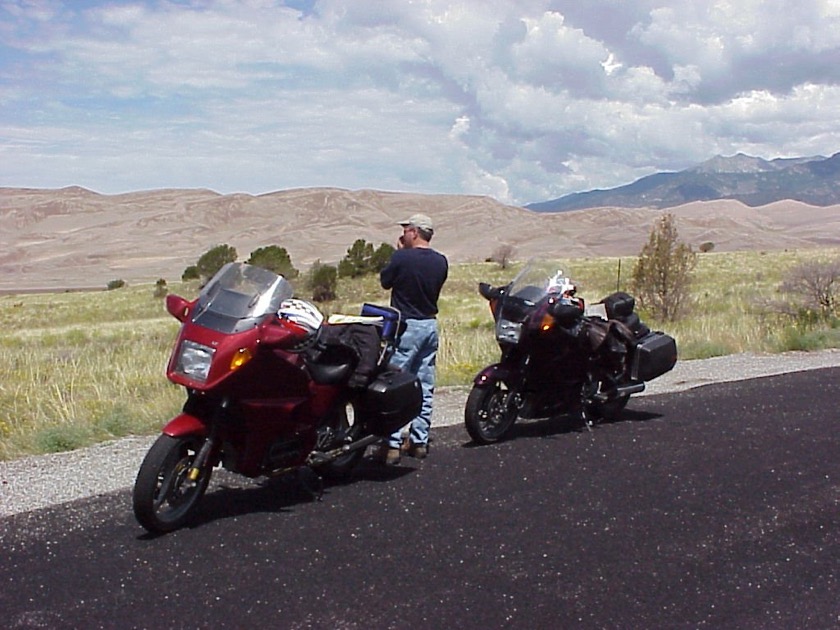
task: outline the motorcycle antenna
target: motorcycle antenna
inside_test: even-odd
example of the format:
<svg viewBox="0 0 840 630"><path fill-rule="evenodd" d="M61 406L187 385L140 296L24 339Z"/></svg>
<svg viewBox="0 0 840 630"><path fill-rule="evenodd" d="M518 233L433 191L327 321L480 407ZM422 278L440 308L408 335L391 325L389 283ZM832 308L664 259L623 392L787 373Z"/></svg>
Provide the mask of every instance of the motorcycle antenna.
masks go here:
<svg viewBox="0 0 840 630"><path fill-rule="evenodd" d="M617 274L616 287L616 291L620 291L621 271L621 258L618 259Z"/></svg>

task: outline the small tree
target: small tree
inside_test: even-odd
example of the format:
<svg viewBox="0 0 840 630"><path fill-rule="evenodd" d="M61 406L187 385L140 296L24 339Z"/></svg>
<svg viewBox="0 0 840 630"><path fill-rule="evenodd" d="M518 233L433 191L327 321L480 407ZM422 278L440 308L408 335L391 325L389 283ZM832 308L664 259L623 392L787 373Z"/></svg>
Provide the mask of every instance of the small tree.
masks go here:
<svg viewBox="0 0 840 630"><path fill-rule="evenodd" d="M357 239L348 250L344 258L339 262L338 269L339 276L344 278L348 277L353 278L367 274L370 270L370 262L374 253L374 249L372 244L367 242L363 239Z"/></svg>
<svg viewBox="0 0 840 630"><path fill-rule="evenodd" d="M393 246L387 243L382 243L374 252L371 258L370 264L372 273L379 273L389 262L393 254L396 250Z"/></svg>
<svg viewBox="0 0 840 630"><path fill-rule="evenodd" d="M214 275L227 263L236 261L237 257L237 253L235 248L226 244L213 247L202 255L199 259L196 265L198 271L201 277L208 279Z"/></svg>
<svg viewBox="0 0 840 630"><path fill-rule="evenodd" d="M663 321L672 321L680 317L687 304L692 273L696 265L697 257L690 246L679 241L678 234L673 215L665 214L656 223L651 231L648 242L642 249L633 272L633 289L641 307L647 309L654 317Z"/></svg>
<svg viewBox="0 0 840 630"><path fill-rule="evenodd" d="M200 274L197 265L191 265L186 268L182 274L181 280L185 282L192 280L200 280Z"/></svg>
<svg viewBox="0 0 840 630"><path fill-rule="evenodd" d="M487 262L493 262L498 264L501 269L507 269L512 259L515 250L513 246L509 244L503 244L498 246L487 260Z"/></svg>
<svg viewBox="0 0 840 630"><path fill-rule="evenodd" d="M336 292L338 273L336 266L322 264L319 260L314 263L310 272L308 285L312 293L312 299L317 302L330 301L336 299Z"/></svg>
<svg viewBox="0 0 840 630"><path fill-rule="evenodd" d="M286 249L275 245L270 246L259 248L251 253L249 258L247 264L258 266L269 270L288 279L298 278L299 272L292 264L291 259Z"/></svg>
<svg viewBox="0 0 840 630"><path fill-rule="evenodd" d="M786 275L780 288L781 291L795 298L792 304L794 312L804 314L810 311L820 319L827 320L834 316L840 303L840 260L826 262L820 261L805 262L792 267Z"/></svg>
<svg viewBox="0 0 840 630"><path fill-rule="evenodd" d="M153 297L158 298L163 298L167 295L168 291L167 283L165 279L161 278L156 281L155 288L153 293Z"/></svg>

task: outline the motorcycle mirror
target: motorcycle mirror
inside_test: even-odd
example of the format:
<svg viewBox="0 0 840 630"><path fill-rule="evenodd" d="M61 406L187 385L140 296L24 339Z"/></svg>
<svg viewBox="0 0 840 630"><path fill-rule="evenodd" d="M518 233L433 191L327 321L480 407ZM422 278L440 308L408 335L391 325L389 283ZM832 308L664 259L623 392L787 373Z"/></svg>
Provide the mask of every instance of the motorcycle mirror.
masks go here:
<svg viewBox="0 0 840 630"><path fill-rule="evenodd" d="M481 282L479 285L479 292L485 299L490 300L497 299L502 296L509 285L501 287L494 288L488 283Z"/></svg>
<svg viewBox="0 0 840 630"><path fill-rule="evenodd" d="M183 322L187 319L192 303L182 297L172 294L166 296L165 302L166 310L179 321Z"/></svg>

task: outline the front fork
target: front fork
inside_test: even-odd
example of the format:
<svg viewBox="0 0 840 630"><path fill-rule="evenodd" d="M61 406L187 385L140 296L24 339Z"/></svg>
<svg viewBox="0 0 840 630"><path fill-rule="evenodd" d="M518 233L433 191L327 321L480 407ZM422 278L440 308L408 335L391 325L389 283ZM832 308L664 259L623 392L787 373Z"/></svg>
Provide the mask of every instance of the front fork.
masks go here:
<svg viewBox="0 0 840 630"><path fill-rule="evenodd" d="M208 465L212 466L212 456L216 451L218 440L218 429L230 404L230 398L224 397L213 412L211 421L208 423L200 418L186 414L182 414L172 421L164 428L164 432L173 435L181 435L189 433L205 433L206 437L187 474L189 479L194 482L200 478L204 470Z"/></svg>

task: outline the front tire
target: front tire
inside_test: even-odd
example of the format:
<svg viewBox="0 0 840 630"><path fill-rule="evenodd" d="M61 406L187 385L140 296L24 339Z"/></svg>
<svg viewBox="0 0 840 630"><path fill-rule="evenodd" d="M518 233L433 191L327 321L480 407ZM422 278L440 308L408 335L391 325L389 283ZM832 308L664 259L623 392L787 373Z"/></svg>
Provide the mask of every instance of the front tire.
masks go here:
<svg viewBox="0 0 840 630"><path fill-rule="evenodd" d="M515 394L500 383L495 383L491 385L475 385L468 396L465 408L465 420L466 430L474 442L485 445L497 442L505 437L517 419L519 410L519 406L516 402Z"/></svg>
<svg viewBox="0 0 840 630"><path fill-rule="evenodd" d="M148 451L138 472L133 491L133 508L136 520L151 533L167 533L179 528L188 520L207 487L212 473L212 468L205 466L196 480L192 480L187 476L205 439L195 436L175 437L161 434Z"/></svg>

